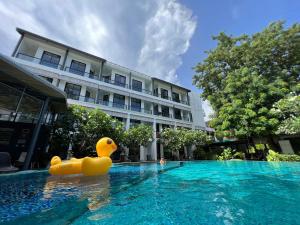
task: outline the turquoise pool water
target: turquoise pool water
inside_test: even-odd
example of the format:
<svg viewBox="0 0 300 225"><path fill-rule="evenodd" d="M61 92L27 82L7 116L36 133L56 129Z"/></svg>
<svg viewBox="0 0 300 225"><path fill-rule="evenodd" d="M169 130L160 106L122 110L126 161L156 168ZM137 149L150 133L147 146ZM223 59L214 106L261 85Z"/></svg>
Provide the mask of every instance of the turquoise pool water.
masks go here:
<svg viewBox="0 0 300 225"><path fill-rule="evenodd" d="M112 168L108 176L92 178L74 176L57 179L49 176L45 171L31 172L15 175L0 175L0 224L72 224L76 225L99 224L245 224L300 224L300 163L234 162L203 161L201 162L184 162L182 166L177 162L172 162L163 167L158 164L149 164L118 166Z"/></svg>

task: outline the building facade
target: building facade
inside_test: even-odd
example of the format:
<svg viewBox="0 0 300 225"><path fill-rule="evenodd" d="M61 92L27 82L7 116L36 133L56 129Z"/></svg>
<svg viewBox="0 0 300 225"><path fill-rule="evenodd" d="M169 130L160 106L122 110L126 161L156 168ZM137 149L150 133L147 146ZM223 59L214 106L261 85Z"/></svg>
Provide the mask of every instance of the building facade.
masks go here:
<svg viewBox="0 0 300 225"><path fill-rule="evenodd" d="M191 129L201 129L205 130L204 115L201 103L201 99L184 87L179 86L154 77L149 76L113 63L102 58L82 51L27 31L17 28L17 30L21 36L12 55L13 60L20 65L24 66L32 72L44 78L60 89L66 92L67 96L67 102L69 105L76 104L91 108L99 108L113 117L125 123L126 129L136 124L145 123L153 126L154 134L154 140L147 147L141 148L140 155L140 160L156 160L164 155L163 147L159 140L159 132L166 127L181 127Z"/></svg>

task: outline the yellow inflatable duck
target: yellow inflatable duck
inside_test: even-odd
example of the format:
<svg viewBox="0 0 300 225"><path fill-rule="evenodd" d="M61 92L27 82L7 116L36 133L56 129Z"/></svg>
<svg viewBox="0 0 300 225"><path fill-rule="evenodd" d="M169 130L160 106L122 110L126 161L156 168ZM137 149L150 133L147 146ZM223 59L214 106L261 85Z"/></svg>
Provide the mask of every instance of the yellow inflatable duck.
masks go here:
<svg viewBox="0 0 300 225"><path fill-rule="evenodd" d="M73 158L69 159L71 160L62 161L59 156L55 156L51 159L49 171L50 175L63 175L78 174L82 174L86 176L92 176L103 175L107 173L112 165L112 161L110 156L113 152L117 150L117 146L112 139L108 138L109 137L104 137L99 140L96 145L96 149L98 157L86 157L81 159Z"/></svg>

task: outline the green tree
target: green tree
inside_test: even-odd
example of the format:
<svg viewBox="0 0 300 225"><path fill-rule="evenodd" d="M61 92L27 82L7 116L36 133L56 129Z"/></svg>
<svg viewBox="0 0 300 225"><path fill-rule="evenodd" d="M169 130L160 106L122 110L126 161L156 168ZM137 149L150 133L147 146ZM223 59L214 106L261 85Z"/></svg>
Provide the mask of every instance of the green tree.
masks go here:
<svg viewBox="0 0 300 225"><path fill-rule="evenodd" d="M184 134L184 130L182 129L165 128L161 133L161 140L164 146L166 151L172 152L172 151L176 152L183 148L185 140Z"/></svg>
<svg viewBox="0 0 300 225"><path fill-rule="evenodd" d="M105 113L98 109L90 109L80 106L74 105L70 106L66 113L59 118L54 127L53 137L51 141L51 154L61 155L62 152L64 152L63 156L65 157L70 142L72 142L72 152L75 157L94 156L96 155L95 146L99 138L106 136L111 138L118 144L122 143L123 138L124 128L124 124L114 119ZM61 152L56 152L58 148Z"/></svg>
<svg viewBox="0 0 300 225"><path fill-rule="evenodd" d="M138 125L130 128L124 133L123 144L129 148L129 154L130 158L134 161L138 161L139 159L139 154L140 146L146 146L152 141L153 133L152 127L148 125L142 124Z"/></svg>
<svg viewBox="0 0 300 225"><path fill-rule="evenodd" d="M181 150L185 147L190 148L194 145L197 149L209 143L211 143L212 140L210 136L205 133L204 131L192 130L181 128L177 129L168 128L164 129L161 135L161 139L166 151L173 152L177 152Z"/></svg>
<svg viewBox="0 0 300 225"><path fill-rule="evenodd" d="M300 88L299 81L300 65L300 24L295 24L288 28L284 28L284 22L277 22L272 24L262 31L253 35L243 35L239 37L234 37L221 33L214 38L218 43L216 48L208 52L207 58L195 67L196 74L193 81L199 88L203 89L202 97L208 100L215 112L215 116L212 120L210 125L220 132L229 131L240 137L262 135L270 135L274 132L279 122L278 117L270 113L273 104L286 96L292 90L297 92Z"/></svg>
<svg viewBox="0 0 300 225"><path fill-rule="evenodd" d="M273 115L277 116L281 122L280 123L277 129L276 133L279 134L296 134L300 133L300 95L298 96L297 96L292 95L280 100L273 105L272 111Z"/></svg>

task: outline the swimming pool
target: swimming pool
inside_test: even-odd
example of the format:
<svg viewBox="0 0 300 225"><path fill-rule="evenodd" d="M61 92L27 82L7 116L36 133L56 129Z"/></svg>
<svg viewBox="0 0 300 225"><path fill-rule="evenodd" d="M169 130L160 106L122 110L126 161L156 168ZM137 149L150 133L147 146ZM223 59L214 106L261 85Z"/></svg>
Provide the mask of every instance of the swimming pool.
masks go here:
<svg viewBox="0 0 300 225"><path fill-rule="evenodd" d="M94 178L77 176L54 179L44 171L28 172L12 175L0 175L0 224L72 224L76 225L99 224L281 224L300 224L300 163L280 163L232 161L227 162L211 161L201 161L197 162L171 162L162 167L158 164L146 164L117 166L113 167L107 176Z"/></svg>

